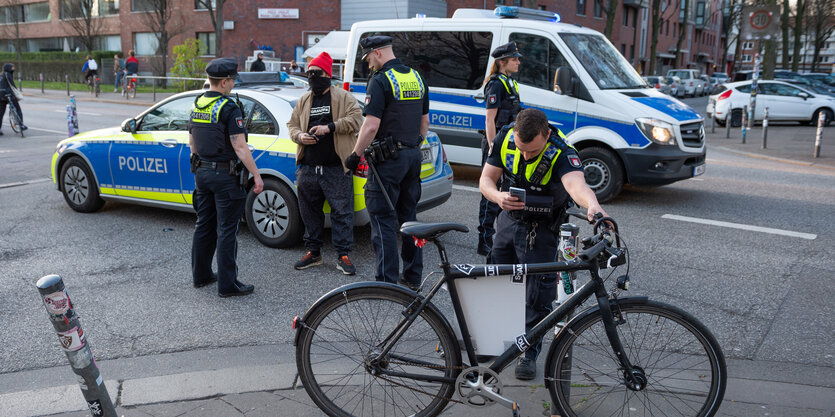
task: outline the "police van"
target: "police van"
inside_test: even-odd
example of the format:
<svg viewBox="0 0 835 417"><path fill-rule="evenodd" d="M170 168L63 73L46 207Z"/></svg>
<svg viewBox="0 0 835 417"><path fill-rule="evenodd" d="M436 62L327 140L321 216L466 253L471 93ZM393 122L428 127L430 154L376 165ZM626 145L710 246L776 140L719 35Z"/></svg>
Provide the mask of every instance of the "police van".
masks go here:
<svg viewBox="0 0 835 417"><path fill-rule="evenodd" d="M514 40L523 56L520 70L516 75L523 107L538 108L547 114L551 123L559 128L582 157L587 182L603 203L618 195L625 183L640 185L663 185L702 174L706 168L703 117L687 105L650 87L601 33L587 28L559 22L559 16L551 12L514 7L499 7L494 10L458 9L451 18L416 18L357 22L352 26L343 78L344 87L362 99L370 76L368 65L361 60L360 38L377 35L392 36L395 55L406 65L418 70L429 87L430 111L430 129L439 135L451 162L478 166L481 161L480 142L485 126L485 108L483 88L492 60L489 53L498 46Z"/></svg>

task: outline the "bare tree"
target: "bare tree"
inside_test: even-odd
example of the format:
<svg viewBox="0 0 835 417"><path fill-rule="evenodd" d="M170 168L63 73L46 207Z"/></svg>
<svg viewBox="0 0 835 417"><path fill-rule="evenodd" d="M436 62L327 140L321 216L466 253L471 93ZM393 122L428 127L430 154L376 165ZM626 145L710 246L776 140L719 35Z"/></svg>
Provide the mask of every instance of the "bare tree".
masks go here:
<svg viewBox="0 0 835 417"><path fill-rule="evenodd" d="M650 54L649 58L650 62L648 75L652 75L656 73L656 63L657 59L656 55L656 51L661 22L660 15L660 8L662 0L652 0L651 7L651 25L652 29L651 33Z"/></svg>
<svg viewBox="0 0 835 417"><path fill-rule="evenodd" d="M152 61L153 73L159 76L165 76L168 66L168 47L172 39L186 30L181 12L173 6L173 0L143 0L146 13L141 14L140 18L147 28L153 33L157 40L157 54L158 58ZM161 85L165 86L165 79Z"/></svg>
<svg viewBox="0 0 835 417"><path fill-rule="evenodd" d="M0 13L4 14L0 18L7 24L0 26L4 38L11 40L13 44L17 57L17 67L22 68L22 55L24 40L21 35L20 26L24 18L23 8L21 0L0 0Z"/></svg>
<svg viewBox="0 0 835 417"><path fill-rule="evenodd" d="M606 24L604 32L605 36L610 39L612 38L613 26L616 13L619 2L619 0L606 0L606 7L602 9L606 15ZM602 2L605 0L595 0Z"/></svg>
<svg viewBox="0 0 835 417"><path fill-rule="evenodd" d="M215 56L222 56L223 19L223 11L226 0L197 0L199 4L207 9L211 19L215 34Z"/></svg>
<svg viewBox="0 0 835 417"><path fill-rule="evenodd" d="M727 15L723 16L723 21L722 30L725 34L724 47L725 52L722 58L722 66L724 72L727 68L726 67L728 53L731 45L739 46L741 27L741 23L740 16L742 8L742 0L729 0L730 4ZM736 48L734 58L735 56L735 63L739 61L739 48Z"/></svg>
<svg viewBox="0 0 835 417"><path fill-rule="evenodd" d="M782 7L781 29L782 47L782 60L781 64L782 69L789 69L789 44L790 38L789 25L791 6L789 0L782 0Z"/></svg>
<svg viewBox="0 0 835 417"><path fill-rule="evenodd" d="M676 68L680 68L684 66L679 63L682 45L687 35L689 26L688 22L689 18L690 0L683 0L684 2L683 18L680 22L679 27L679 37L676 44L675 59L675 64ZM686 65L687 60L685 59L683 63Z"/></svg>
<svg viewBox="0 0 835 417"><path fill-rule="evenodd" d="M776 67L776 47L775 38L772 37L766 40L762 40L759 42L764 42L762 61L763 64L762 69L762 79L773 79L775 67ZM766 4L770 6L777 6L777 0L767 0Z"/></svg>
<svg viewBox="0 0 835 417"><path fill-rule="evenodd" d="M92 52L95 48L95 39L100 36L103 30L103 21L100 17L97 8L98 2L94 0L63 0L60 2L61 8L61 17L84 46L87 52Z"/></svg>
<svg viewBox="0 0 835 417"><path fill-rule="evenodd" d="M802 47L801 42L802 41L803 23L805 14L806 2L803 0L796 0L795 22L793 34L793 49L792 71L797 72L801 58L800 52Z"/></svg>
<svg viewBox="0 0 835 417"><path fill-rule="evenodd" d="M813 57L812 61L811 72L816 72L820 52L835 29L835 20L832 19L835 14L835 0L808 0L809 16L807 23L808 28L807 37L811 38L813 49Z"/></svg>

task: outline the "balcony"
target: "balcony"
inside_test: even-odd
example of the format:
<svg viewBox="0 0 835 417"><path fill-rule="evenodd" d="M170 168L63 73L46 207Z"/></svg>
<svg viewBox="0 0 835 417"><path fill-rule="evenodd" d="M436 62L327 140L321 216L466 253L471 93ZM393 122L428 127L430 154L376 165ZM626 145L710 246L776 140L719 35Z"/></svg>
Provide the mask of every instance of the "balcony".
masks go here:
<svg viewBox="0 0 835 417"><path fill-rule="evenodd" d="M623 5L625 6L629 6L639 8L648 8L649 6L649 0L623 0Z"/></svg>

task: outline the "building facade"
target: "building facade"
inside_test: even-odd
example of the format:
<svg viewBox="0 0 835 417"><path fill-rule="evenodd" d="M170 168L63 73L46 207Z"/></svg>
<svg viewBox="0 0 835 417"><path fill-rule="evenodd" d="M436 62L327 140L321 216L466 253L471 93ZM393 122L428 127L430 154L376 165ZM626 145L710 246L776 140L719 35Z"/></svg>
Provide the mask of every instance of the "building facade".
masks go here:
<svg viewBox="0 0 835 417"><path fill-rule="evenodd" d="M554 11L560 14L564 23L577 24L603 32L606 25L606 2L602 0L368 0L263 0L227 1L224 6L222 55L237 57L241 63L256 49L274 49L276 57L284 60L299 59L304 51L332 30L349 30L354 21L414 17L417 13L430 17L451 17L457 8L492 8L504 5L515 5ZM689 0L690 10L687 24L683 23L682 0L662 0L656 56L656 73L664 73L674 65L675 51L680 29L684 25L686 36L681 48L681 66L712 73L721 57L721 0ZM74 19L72 10L81 0L14 0L15 6L3 7L0 16L0 50L13 52L18 44L23 51L70 51L84 48L70 21ZM158 49L159 32L153 29L154 6L161 0L93 0L95 20L97 24L96 49L126 51L133 49L140 56L150 58L161 53ZM649 69L651 32L650 0L622 0L616 8L610 41L645 76ZM171 57L173 47L188 38L200 39L206 59L214 56L215 35L209 12L196 0L168 0L172 11L166 27L171 39L166 52Z"/></svg>

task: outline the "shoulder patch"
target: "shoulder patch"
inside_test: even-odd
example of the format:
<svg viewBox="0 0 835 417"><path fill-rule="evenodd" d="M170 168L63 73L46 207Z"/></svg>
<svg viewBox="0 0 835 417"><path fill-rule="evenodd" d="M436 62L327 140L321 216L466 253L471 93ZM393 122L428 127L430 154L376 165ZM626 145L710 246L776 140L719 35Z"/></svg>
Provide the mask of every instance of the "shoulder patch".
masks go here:
<svg viewBox="0 0 835 417"><path fill-rule="evenodd" d="M242 119L242 117L236 117L236 126L237 124L238 128L242 128L244 127L244 123Z"/></svg>
<svg viewBox="0 0 835 417"><path fill-rule="evenodd" d="M497 100L496 94L490 94L488 97L488 103L492 105L492 104L496 104Z"/></svg>
<svg viewBox="0 0 835 417"><path fill-rule="evenodd" d="M364 102L366 106L367 105L370 103L371 97L370 95L366 95Z"/></svg>
<svg viewBox="0 0 835 417"><path fill-rule="evenodd" d="M569 155L568 158L571 165L576 168L580 168L582 164L580 158L576 155Z"/></svg>

